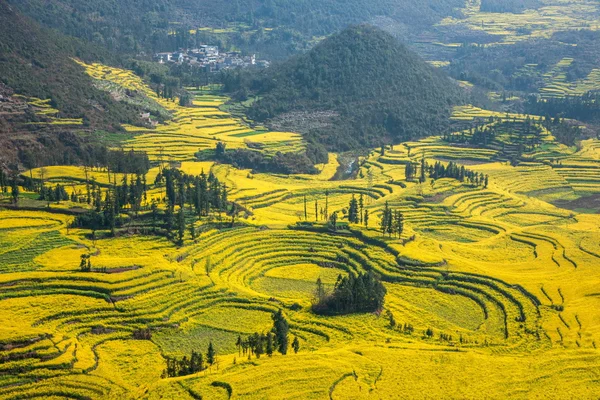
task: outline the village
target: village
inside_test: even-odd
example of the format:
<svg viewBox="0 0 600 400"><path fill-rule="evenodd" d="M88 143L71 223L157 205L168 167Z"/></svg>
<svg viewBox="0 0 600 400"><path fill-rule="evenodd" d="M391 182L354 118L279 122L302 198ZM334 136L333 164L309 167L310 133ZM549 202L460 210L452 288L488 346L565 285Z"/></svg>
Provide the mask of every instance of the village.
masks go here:
<svg viewBox="0 0 600 400"><path fill-rule="evenodd" d="M215 72L226 69L235 68L245 68L253 66L264 68L269 67L270 62L266 60L257 59L255 54L249 55L242 55L242 53L237 51L220 53L218 46L206 45L202 45L195 49L181 49L175 52L163 52L154 54L154 61L162 64L171 63L180 64L187 63L193 66L208 68L210 72Z"/></svg>

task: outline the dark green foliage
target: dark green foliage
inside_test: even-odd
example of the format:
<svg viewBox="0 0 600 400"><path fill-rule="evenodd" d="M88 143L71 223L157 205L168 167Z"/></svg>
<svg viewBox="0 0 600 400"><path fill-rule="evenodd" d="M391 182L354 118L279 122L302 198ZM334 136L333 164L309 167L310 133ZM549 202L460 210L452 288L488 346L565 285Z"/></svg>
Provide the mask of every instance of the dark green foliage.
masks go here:
<svg viewBox="0 0 600 400"><path fill-rule="evenodd" d="M511 90L523 92L534 92L545 86L546 82L543 75L551 70L562 59L566 57L573 58L574 62L566 69L566 77L569 82L584 78L600 63L600 32L585 30L572 30L564 32L558 32L548 39L524 40L509 46L495 46L469 45L465 44L458 49L449 66L445 68L454 78L468 81L484 88L496 91Z"/></svg>
<svg viewBox="0 0 600 400"><path fill-rule="evenodd" d="M299 350L300 346L300 344L298 338L299 337L294 337L294 339L292 343L292 347L294 351L295 354L297 354Z"/></svg>
<svg viewBox="0 0 600 400"><path fill-rule="evenodd" d="M354 195L353 195L351 200L349 204L348 213L348 221L351 223L359 223L359 208L358 203Z"/></svg>
<svg viewBox="0 0 600 400"><path fill-rule="evenodd" d="M272 332L275 336L274 338L274 342L279 352L284 355L287 354L288 344L288 339L289 325L283 314L281 309L272 314L273 324Z"/></svg>
<svg viewBox="0 0 600 400"><path fill-rule="evenodd" d="M591 91L581 96L569 96L562 98L541 99L536 96L530 96L525 104L525 112L535 115L547 116L553 119L557 117L564 118L574 119L586 122L596 122L600 121L600 91Z"/></svg>
<svg viewBox="0 0 600 400"><path fill-rule="evenodd" d="M339 276L332 293L323 297L323 299L317 303L313 304L313 312L326 315L374 312L381 310L383 306L386 293L386 289L378 278L371 272L357 275L351 274L346 277Z"/></svg>
<svg viewBox="0 0 600 400"><path fill-rule="evenodd" d="M212 365L215 363L216 359L216 350L212 342L212 340L209 344L207 351L207 357L206 357L208 365Z"/></svg>
<svg viewBox="0 0 600 400"><path fill-rule="evenodd" d="M191 356L189 359L185 356L180 360L169 357L166 358L167 364L167 368L163 373L163 377L173 377L189 375L202 371L206 369L203 356L201 352L192 351Z"/></svg>
<svg viewBox="0 0 600 400"><path fill-rule="evenodd" d="M0 1L0 81L13 89L18 93L43 99L51 99L51 105L61 111L60 116L75 118L83 118L86 124L108 127L118 128L120 123L137 123L139 111L123 103L116 102L106 93L94 87L92 80L71 58L76 57L87 60L112 61L105 51L71 38L63 36L57 32L41 28L35 23L17 13L14 7Z"/></svg>
<svg viewBox="0 0 600 400"><path fill-rule="evenodd" d="M237 22L242 21L256 25L260 20L267 26L285 26L309 35L325 35L343 28L350 24L356 24L365 22L375 17L388 17L395 21L412 26L417 25L421 26L431 24L448 15L457 15L456 9L465 6L461 0L434 0L412 1L383 0L367 2L359 0L348 0L341 2L330 0L255 0L239 1L217 0L210 2L196 2L195 9L215 20L224 19Z"/></svg>
<svg viewBox="0 0 600 400"><path fill-rule="evenodd" d="M251 107L248 114L254 119L260 121L269 120L290 112L300 112L307 117L318 111L324 120L319 130L303 126L305 117L300 117L285 128L302 132L310 142L320 144L331 150L346 150L394 142L441 132L446 129L452 105L460 102L460 89L441 72L428 65L391 35L370 26L354 26L323 41L308 53L295 57L280 65L268 69L259 76L242 78L239 82L245 90L251 90L261 96Z"/></svg>
<svg viewBox="0 0 600 400"><path fill-rule="evenodd" d="M64 187L58 184L53 188L47 187L45 186L41 188L39 199L40 200L51 202L55 202L66 201L70 199Z"/></svg>
<svg viewBox="0 0 600 400"><path fill-rule="evenodd" d="M218 161L230 164L242 169L251 169L256 172L269 173L294 174L315 174L319 172L314 166L314 161L310 159L306 154L300 153L285 153L277 152L274 156L270 157L261 152L252 150L240 149L225 151L224 145L220 146L218 143L215 154Z"/></svg>

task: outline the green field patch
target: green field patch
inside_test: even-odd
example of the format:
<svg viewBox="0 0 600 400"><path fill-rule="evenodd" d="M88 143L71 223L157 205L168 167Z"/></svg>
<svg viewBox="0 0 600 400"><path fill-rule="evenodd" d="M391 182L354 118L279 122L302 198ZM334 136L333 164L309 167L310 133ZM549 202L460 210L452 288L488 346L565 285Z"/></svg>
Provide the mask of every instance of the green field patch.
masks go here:
<svg viewBox="0 0 600 400"><path fill-rule="evenodd" d="M311 282L307 281L293 279L268 277L266 276L255 279L252 283L253 289L271 296L302 300L304 301L309 300L312 298L316 286L315 284L316 280Z"/></svg>
<svg viewBox="0 0 600 400"><path fill-rule="evenodd" d="M253 131L249 132L247 132L236 134L230 135L228 136L235 137L247 137L259 135L267 133L267 131Z"/></svg>
<svg viewBox="0 0 600 400"><path fill-rule="evenodd" d="M443 224L439 225L435 225L424 228L418 229L420 233L435 240L468 243L477 242L492 237L496 234L486 229L481 229L477 228L472 225L466 226L454 224Z"/></svg>
<svg viewBox="0 0 600 400"><path fill-rule="evenodd" d="M212 342L216 349L218 354L229 354L237 351L235 343L239 333L210 327L198 324L192 321L179 328L170 328L162 329L153 334L152 339L160 348L162 353L169 356L181 357L190 355L192 350L206 353L209 343Z"/></svg>
<svg viewBox="0 0 600 400"><path fill-rule="evenodd" d="M270 330L272 323L271 314L263 311L243 309L232 307L215 307L193 318L193 322L206 326L218 329L241 332L249 334L256 332L264 332Z"/></svg>
<svg viewBox="0 0 600 400"><path fill-rule="evenodd" d="M478 330L485 321L485 316L480 306L472 300L466 297L448 294L429 289L391 284L386 285L388 292L385 300L393 311L397 323L410 323L417 327L437 327L441 329L463 329L473 331Z"/></svg>
<svg viewBox="0 0 600 400"><path fill-rule="evenodd" d="M326 268L313 264L296 264L276 268L269 270L264 276L270 278L288 279L292 280L305 281L313 283L319 278L326 284L334 284L340 274L345 275L347 272L332 268Z"/></svg>

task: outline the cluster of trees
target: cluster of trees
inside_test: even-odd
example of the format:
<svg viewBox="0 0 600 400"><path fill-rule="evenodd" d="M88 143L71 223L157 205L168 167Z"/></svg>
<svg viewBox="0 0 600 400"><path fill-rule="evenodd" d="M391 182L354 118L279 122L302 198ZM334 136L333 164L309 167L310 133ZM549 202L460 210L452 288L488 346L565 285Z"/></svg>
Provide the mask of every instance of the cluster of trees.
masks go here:
<svg viewBox="0 0 600 400"><path fill-rule="evenodd" d="M91 256L88 254L82 254L80 258L81 258L80 265L80 270L83 272L91 272L92 270Z"/></svg>
<svg viewBox="0 0 600 400"><path fill-rule="evenodd" d="M406 180L413 180L418 170L420 175L419 180L420 183L424 183L428 177L434 180L445 178L450 178L458 180L461 182L467 182L473 185L487 188L489 181L489 176L468 169L461 165L451 162L447 166L438 161L435 164L431 165L423 158L419 167L412 163L406 164L405 169Z"/></svg>
<svg viewBox="0 0 600 400"><path fill-rule="evenodd" d="M113 235L116 227L121 225L121 213L127 209L136 214L143 209L142 205L142 201L147 201L147 185L145 175L135 174L129 178L126 174L123 178L120 185L115 183L106 190L103 197L102 187L93 179L90 181L86 179L86 191L84 194L72 192L71 197L71 201L76 201L93 205L93 210L85 214L78 215L72 223L72 227L85 228L95 231L99 229L110 229Z"/></svg>
<svg viewBox="0 0 600 400"><path fill-rule="evenodd" d="M249 359L253 355L260 359L261 354L266 354L270 357L276 351L283 355L287 355L289 344L289 325L281 309L272 314L273 326L270 332L264 333L255 333L245 338L240 335L237 339L236 344L240 356L247 354ZM299 341L296 336L290 345L296 354L300 347Z"/></svg>
<svg viewBox="0 0 600 400"><path fill-rule="evenodd" d="M216 160L221 162L230 164L243 169L251 169L256 172L288 174L315 174L319 172L313 165L319 160L311 160L306 153L284 153L278 152L272 156L265 155L263 152L253 150L243 149L227 150L224 143L220 142L216 144L215 155Z"/></svg>
<svg viewBox="0 0 600 400"><path fill-rule="evenodd" d="M57 202L70 200L71 196L67 193L64 187L59 184L57 184L54 188L43 186L40 191L39 200L51 202Z"/></svg>
<svg viewBox="0 0 600 400"><path fill-rule="evenodd" d="M487 188L489 181L489 176L482 173L478 173L465 168L464 166L451 162L446 166L442 163L438 161L433 165L426 165L431 179L451 178L462 182L466 181L472 185L478 186L482 186L483 188Z"/></svg>
<svg viewBox="0 0 600 400"><path fill-rule="evenodd" d="M163 377L175 377L188 375L203 371L217 362L217 352L211 340L208 347L205 359L203 353L192 350L190 357L185 356L181 359L166 357L167 367L163 372Z"/></svg>
<svg viewBox="0 0 600 400"><path fill-rule="evenodd" d="M317 280L312 309L316 314L331 315L372 312L377 312L381 310L383 306L386 293L386 289L377 276L372 272L368 272L355 275L351 273L345 277L339 276L334 287L333 291L329 293L320 278Z"/></svg>
<svg viewBox="0 0 600 400"><path fill-rule="evenodd" d="M101 188L93 180L90 186L86 197L94 206L94 210L76 217L72 225L76 227L90 229L94 232L100 229L110 229L114 235L115 228L121 226L122 222L121 213L126 210L131 211L129 218L137 218L140 211L151 211L144 218L151 219L152 233L158 233L157 228L163 229L166 236L176 240L178 244L182 244L185 233L188 228L193 240L196 236L194 222L196 218L207 217L213 209L220 213L228 210L227 188L211 173L207 175L203 172L197 176L189 175L175 168L164 168L156 177L155 186L164 188L164 195L163 200L166 207L164 211L160 211L157 202L153 201L151 205L142 206L142 201L147 204L147 187L145 176L136 175L129 182L126 175L120 185L112 185L107 189L103 199ZM186 217L191 214L195 217L188 227ZM234 209L230 212L235 215Z"/></svg>
<svg viewBox="0 0 600 400"><path fill-rule="evenodd" d="M547 116L546 121L551 118L555 121L564 118L574 119L586 122L591 121L598 121L600 118L600 91L590 91L580 96L570 96L542 99L537 96L529 96L524 105L527 113Z"/></svg>
<svg viewBox="0 0 600 400"><path fill-rule="evenodd" d="M400 238L404 230L404 217L403 213L399 210L392 210L389 206L388 202L386 201L382 215L380 223L380 230L383 235L396 236Z"/></svg>
<svg viewBox="0 0 600 400"><path fill-rule="evenodd" d="M364 210L364 198L363 194L360 194L357 202L356 198L353 194L349 204L347 216L349 222L356 224L363 223L366 219L365 225L367 225L369 216L368 210Z"/></svg>

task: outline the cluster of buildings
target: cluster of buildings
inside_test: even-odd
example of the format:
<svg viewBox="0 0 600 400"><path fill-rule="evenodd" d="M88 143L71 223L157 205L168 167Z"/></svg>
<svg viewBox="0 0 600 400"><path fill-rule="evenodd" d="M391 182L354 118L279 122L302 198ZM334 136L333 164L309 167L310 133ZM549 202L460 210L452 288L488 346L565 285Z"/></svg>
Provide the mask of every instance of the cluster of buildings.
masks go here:
<svg viewBox="0 0 600 400"><path fill-rule="evenodd" d="M155 54L154 60L162 64L169 63L188 63L200 67L207 67L212 71L217 71L229 68L245 68L251 66L257 66L265 68L269 66L270 62L265 60L258 60L255 55L242 56L241 52L231 52L221 53L218 46L203 45L196 49L181 49L176 52L164 52Z"/></svg>

